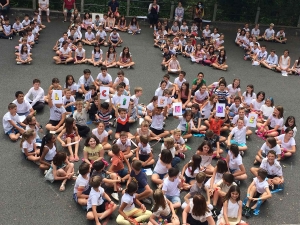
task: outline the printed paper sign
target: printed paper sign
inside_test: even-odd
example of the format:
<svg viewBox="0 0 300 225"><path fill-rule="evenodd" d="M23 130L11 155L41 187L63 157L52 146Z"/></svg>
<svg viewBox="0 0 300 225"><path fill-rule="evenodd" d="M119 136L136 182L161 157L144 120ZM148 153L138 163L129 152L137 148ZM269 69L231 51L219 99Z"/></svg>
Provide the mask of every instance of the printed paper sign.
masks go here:
<svg viewBox="0 0 300 225"><path fill-rule="evenodd" d="M100 86L100 99L105 99L103 100L109 99L109 87L106 87Z"/></svg>
<svg viewBox="0 0 300 225"><path fill-rule="evenodd" d="M224 103L217 103L216 106L216 116L219 117L225 117L225 109L226 107Z"/></svg>
<svg viewBox="0 0 300 225"><path fill-rule="evenodd" d="M254 113L250 113L248 116L248 118L247 125L245 126L250 127L256 127L257 120L258 114Z"/></svg>
<svg viewBox="0 0 300 225"><path fill-rule="evenodd" d="M90 100L92 96L90 95L92 95L92 91L88 91L85 95L85 101L86 101Z"/></svg>
<svg viewBox="0 0 300 225"><path fill-rule="evenodd" d="M181 116L182 114L182 103L180 102L176 102L178 103L173 103L173 116Z"/></svg>
<svg viewBox="0 0 300 225"><path fill-rule="evenodd" d="M53 104L61 104L63 103L62 98L62 90L53 90L52 93L52 100Z"/></svg>
<svg viewBox="0 0 300 225"><path fill-rule="evenodd" d="M163 107L167 106L167 102L168 98L163 96L158 96L158 107Z"/></svg>
<svg viewBox="0 0 300 225"><path fill-rule="evenodd" d="M122 96L119 103L121 105L119 107L121 108L128 109L130 101L130 96L128 96L122 95Z"/></svg>

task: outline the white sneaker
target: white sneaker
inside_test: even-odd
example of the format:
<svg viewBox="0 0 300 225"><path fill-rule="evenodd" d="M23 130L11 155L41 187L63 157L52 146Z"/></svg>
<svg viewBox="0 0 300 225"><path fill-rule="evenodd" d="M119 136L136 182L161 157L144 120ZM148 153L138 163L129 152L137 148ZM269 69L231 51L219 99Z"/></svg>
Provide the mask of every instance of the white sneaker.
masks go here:
<svg viewBox="0 0 300 225"><path fill-rule="evenodd" d="M17 62L18 65L23 64L21 62Z"/></svg>
<svg viewBox="0 0 300 225"><path fill-rule="evenodd" d="M128 66L127 69L130 69L132 67Z"/></svg>
<svg viewBox="0 0 300 225"><path fill-rule="evenodd" d="M123 69L124 67L125 66L120 66L120 69Z"/></svg>
<svg viewBox="0 0 300 225"><path fill-rule="evenodd" d="M111 195L111 197L112 197L117 201L119 201L119 198L118 193L113 192Z"/></svg>

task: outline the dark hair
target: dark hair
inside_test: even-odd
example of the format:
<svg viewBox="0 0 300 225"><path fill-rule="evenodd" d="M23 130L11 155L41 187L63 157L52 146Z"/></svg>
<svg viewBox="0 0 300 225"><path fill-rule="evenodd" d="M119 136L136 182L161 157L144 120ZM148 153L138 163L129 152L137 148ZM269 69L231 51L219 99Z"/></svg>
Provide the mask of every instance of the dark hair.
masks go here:
<svg viewBox="0 0 300 225"><path fill-rule="evenodd" d="M241 79L235 78L232 83L232 87L234 87L234 83L235 81L239 81L239 85L236 87L234 88L240 88L240 80Z"/></svg>
<svg viewBox="0 0 300 225"><path fill-rule="evenodd" d="M225 160L221 159L220 158L217 162L216 169L217 167L217 171L215 171L222 174L228 171L228 169L227 162Z"/></svg>
<svg viewBox="0 0 300 225"><path fill-rule="evenodd" d="M67 75L66 78L65 83L65 87L68 88L68 81L71 77L73 81L72 85L73 84L75 83L74 77L71 75Z"/></svg>
<svg viewBox="0 0 300 225"><path fill-rule="evenodd" d="M94 49L93 50L95 54L97 52L96 47L99 47L98 53L99 52L100 54L101 50L100 52L100 44L95 44Z"/></svg>
<svg viewBox="0 0 300 225"><path fill-rule="evenodd" d="M208 141L204 140L200 146L199 146L197 150L200 150L198 151L203 152L203 148L206 144L209 148L209 150L207 154L212 154L213 153L213 149L211 143Z"/></svg>
<svg viewBox="0 0 300 225"><path fill-rule="evenodd" d="M192 157L191 163L190 161L188 164L188 169L193 176L195 170L198 168L200 169L200 167L202 159L200 155L194 154ZM190 168L191 166L191 170Z"/></svg>
<svg viewBox="0 0 300 225"><path fill-rule="evenodd" d="M28 53L28 49L26 44L23 44L21 47L21 51L20 52L21 54ZM27 48L27 52L25 52L24 48L26 47Z"/></svg>
<svg viewBox="0 0 300 225"><path fill-rule="evenodd" d="M238 157L239 153L239 150L238 145L234 144L233 143L230 147L230 150L235 157Z"/></svg>
<svg viewBox="0 0 300 225"><path fill-rule="evenodd" d="M215 135L213 131L211 130L207 130L205 134L205 137L211 138Z"/></svg>
<svg viewBox="0 0 300 225"><path fill-rule="evenodd" d="M164 78L170 79L170 75L168 74L166 74L162 77L166 77Z"/></svg>
<svg viewBox="0 0 300 225"><path fill-rule="evenodd" d="M195 196L194 194L193 200L193 204L192 215L199 216L203 216L207 213L205 212L209 212L209 210L207 206L206 200L204 196L200 194L196 194Z"/></svg>
<svg viewBox="0 0 300 225"><path fill-rule="evenodd" d="M73 133L74 129L74 119L73 117L69 117L65 119L65 125L66 133L69 134Z"/></svg>
<svg viewBox="0 0 300 225"><path fill-rule="evenodd" d="M178 176L179 172L180 171L176 168L172 167L168 170L168 174L170 178L173 177Z"/></svg>
<svg viewBox="0 0 300 225"><path fill-rule="evenodd" d="M105 66L101 66L101 72L103 70L107 70L107 67Z"/></svg>
<svg viewBox="0 0 300 225"><path fill-rule="evenodd" d="M142 162L139 160L134 160L132 163L132 168L138 171L140 171L142 168Z"/></svg>
<svg viewBox="0 0 300 225"><path fill-rule="evenodd" d="M221 84L225 84L224 85L226 88L227 84L225 80L220 80L219 83L219 87Z"/></svg>
<svg viewBox="0 0 300 225"><path fill-rule="evenodd" d="M150 102L150 103L158 100L158 96L153 96Z"/></svg>
<svg viewBox="0 0 300 225"><path fill-rule="evenodd" d="M252 98L254 90L254 86L251 84L247 85L247 87L251 88L251 91L250 95ZM248 93L247 92L247 94L248 94Z"/></svg>
<svg viewBox="0 0 300 225"><path fill-rule="evenodd" d="M113 49L114 50L113 53L116 53L116 51L114 47L112 46L111 45L108 49L107 53L109 57L110 51L110 49Z"/></svg>
<svg viewBox="0 0 300 225"><path fill-rule="evenodd" d="M122 51L121 56L123 58L130 58L130 56L129 47L124 47ZM127 50L128 48L128 52L126 53L124 52L126 48Z"/></svg>
<svg viewBox="0 0 300 225"><path fill-rule="evenodd" d="M186 110L182 116L184 117L182 118L186 118L187 116L191 116L191 119L193 119L193 115L191 111L192 110ZM188 121L187 120L187 122L188 122Z"/></svg>
<svg viewBox="0 0 300 225"><path fill-rule="evenodd" d="M17 99L19 95L23 94L23 95L25 94L21 91L17 91L15 94L15 96Z"/></svg>
<svg viewBox="0 0 300 225"><path fill-rule="evenodd" d="M57 166L60 166L66 161L67 157L66 153L61 151L59 152L57 152L53 159L53 164Z"/></svg>
<svg viewBox="0 0 300 225"><path fill-rule="evenodd" d="M91 138L95 139L96 143L96 146L100 144L100 142L98 138L94 135L92 134L91 136L87 137L87 139L85 141L84 146L89 147L90 146L89 143L90 139L93 139Z"/></svg>
<svg viewBox="0 0 300 225"><path fill-rule="evenodd" d="M224 202L229 200L231 197L231 193L234 192L238 192L239 196L237 197L236 201L239 201L240 199L240 190L239 186L235 185L232 185L229 189L225 196L224 196L223 200Z"/></svg>
<svg viewBox="0 0 300 225"><path fill-rule="evenodd" d="M265 179L268 175L267 171L265 169L261 168L259 168L257 174L261 179L262 177L262 180L266 180Z"/></svg>
<svg viewBox="0 0 300 225"><path fill-rule="evenodd" d="M88 163L84 162L83 161L79 167L79 174L84 175L88 173L89 173L90 169L90 165Z"/></svg>
<svg viewBox="0 0 300 225"><path fill-rule="evenodd" d="M101 103L100 107L106 110L110 109L109 108L109 104L110 103L105 102Z"/></svg>
<svg viewBox="0 0 300 225"><path fill-rule="evenodd" d="M137 191L138 187L137 183L138 182L132 181L127 185L127 189L126 187L125 192L128 194L133 194Z"/></svg>
<svg viewBox="0 0 300 225"><path fill-rule="evenodd" d="M257 94L257 100L259 95L263 95L263 97L262 102L265 98L265 92L261 91L260 90Z"/></svg>
<svg viewBox="0 0 300 225"><path fill-rule="evenodd" d="M272 154L276 157L276 152L273 150L269 150L267 154L267 155Z"/></svg>
<svg viewBox="0 0 300 225"><path fill-rule="evenodd" d="M120 150L120 148L117 144L113 144L112 149L113 154L115 155L119 154Z"/></svg>
<svg viewBox="0 0 300 225"><path fill-rule="evenodd" d="M234 181L234 176L230 173L224 173L222 177L222 179L226 182L230 183L231 185Z"/></svg>
<svg viewBox="0 0 300 225"><path fill-rule="evenodd" d="M130 24L131 25L136 25L137 23L137 19L134 15L134 17L132 17Z"/></svg>
<svg viewBox="0 0 300 225"><path fill-rule="evenodd" d="M274 148L277 144L277 142L275 138L273 137L269 137L265 140L271 145L271 148Z"/></svg>
<svg viewBox="0 0 300 225"><path fill-rule="evenodd" d="M83 73L86 74L88 73L91 74L91 71L88 69L84 69Z"/></svg>
<svg viewBox="0 0 300 225"><path fill-rule="evenodd" d="M185 77L186 76L186 72L184 71L180 71L179 75L180 74L181 74Z"/></svg>
<svg viewBox="0 0 300 225"><path fill-rule="evenodd" d="M47 133L42 139L42 141L40 150L40 154L41 156L45 145L49 143L52 139L54 135L55 134L49 133Z"/></svg>
<svg viewBox="0 0 300 225"><path fill-rule="evenodd" d="M103 169L105 166L105 165L102 160L98 160L93 163L93 168L95 171L99 171Z"/></svg>
<svg viewBox="0 0 300 225"><path fill-rule="evenodd" d="M296 121L294 116L288 116L285 123L285 127L291 127L293 129L295 126L296 128ZM289 122L288 124L289 120L294 120L294 124L291 126L289 126Z"/></svg>
<svg viewBox="0 0 300 225"><path fill-rule="evenodd" d="M185 95L188 96L190 91L189 86L189 82L185 81L186 82L183 82L181 87L180 90L181 92L182 90L182 86L185 85L186 86Z"/></svg>
<svg viewBox="0 0 300 225"><path fill-rule="evenodd" d="M171 151L167 149L163 149L161 152L160 156L160 160L165 163L168 164L170 164L172 162L173 158Z"/></svg>
<svg viewBox="0 0 300 225"><path fill-rule="evenodd" d="M163 79L160 83L160 87L164 82L167 86L167 82L164 80Z"/></svg>
<svg viewBox="0 0 300 225"><path fill-rule="evenodd" d="M102 179L103 178L99 176L95 176L91 178L90 177L89 184L92 188L97 188L101 185Z"/></svg>
<svg viewBox="0 0 300 225"><path fill-rule="evenodd" d="M235 96L234 98L234 102L235 100L239 100L241 103L241 97L239 96Z"/></svg>

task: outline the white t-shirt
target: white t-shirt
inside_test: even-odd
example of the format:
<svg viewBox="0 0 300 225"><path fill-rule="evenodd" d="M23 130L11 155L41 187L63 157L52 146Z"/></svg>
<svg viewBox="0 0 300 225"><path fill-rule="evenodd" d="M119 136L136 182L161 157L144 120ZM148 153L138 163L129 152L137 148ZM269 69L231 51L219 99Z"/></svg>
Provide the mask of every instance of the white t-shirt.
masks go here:
<svg viewBox="0 0 300 225"><path fill-rule="evenodd" d="M122 143L120 139L118 139L116 143L119 147L122 152L126 151L128 147L131 147L131 143L130 139L127 139L125 143Z"/></svg>
<svg viewBox="0 0 300 225"><path fill-rule="evenodd" d="M139 153L141 155L149 155L151 152L151 147L148 142L147 145L145 147L140 143L138 143L138 147L140 148Z"/></svg>
<svg viewBox="0 0 300 225"><path fill-rule="evenodd" d="M207 30L205 28L202 32L203 36L208 38L211 37L211 30Z"/></svg>
<svg viewBox="0 0 300 225"><path fill-rule="evenodd" d="M44 102L44 91L40 86L38 90L36 90L32 87L33 88L30 88L28 92L25 96L24 98L28 101L31 102L31 106L33 106L38 102ZM32 102L30 99L31 95L32 97Z"/></svg>
<svg viewBox="0 0 300 225"><path fill-rule="evenodd" d="M208 98L209 96L209 94L206 90L202 95L201 92L198 90L197 90L194 95L195 100L200 102Z"/></svg>
<svg viewBox="0 0 300 225"><path fill-rule="evenodd" d="M65 112L66 114L66 111L64 107L62 106L59 108L57 108L54 104L50 109L50 120L56 121L60 121L62 118L62 116Z"/></svg>
<svg viewBox="0 0 300 225"><path fill-rule="evenodd" d="M244 101L248 104L246 105L250 105L250 104L254 98L255 99L256 99L256 95L253 91L252 96L248 93L246 92L243 93Z"/></svg>
<svg viewBox="0 0 300 225"><path fill-rule="evenodd" d="M274 110L274 107L268 107L268 106L264 104L265 105L262 105L260 109L262 112L264 117L268 117L272 115Z"/></svg>
<svg viewBox="0 0 300 225"><path fill-rule="evenodd" d="M281 147L289 150L293 148L291 147L296 145L294 137L291 137L289 141L288 142L284 142L284 138L285 134L282 134L278 136L277 139L281 141Z"/></svg>
<svg viewBox="0 0 300 225"><path fill-rule="evenodd" d="M137 106L139 101L139 99L140 98L136 97L136 95L133 95L129 98L133 100L134 106Z"/></svg>
<svg viewBox="0 0 300 225"><path fill-rule="evenodd" d="M156 212L153 212L153 215L157 217L160 217L162 214L162 216L166 216L170 215L171 211L171 210L168 204L167 203L166 197L164 197L166 202L165 204L165 208L164 209L160 206Z"/></svg>
<svg viewBox="0 0 300 225"><path fill-rule="evenodd" d="M105 190L101 187L99 187L99 191L95 191L94 188L91 188L91 189L87 203L87 210L89 210L93 205L96 206L102 205L104 201L102 195L103 197L104 191Z"/></svg>
<svg viewBox="0 0 300 225"><path fill-rule="evenodd" d="M260 30L258 29L253 28L251 31L251 35L256 36L256 37L260 35Z"/></svg>
<svg viewBox="0 0 300 225"><path fill-rule="evenodd" d="M119 104L123 95L119 96L116 94L112 97L111 101L113 105Z"/></svg>
<svg viewBox="0 0 300 225"><path fill-rule="evenodd" d="M38 2L41 7L44 8L48 5L49 5L49 0L39 0Z"/></svg>
<svg viewBox="0 0 300 225"><path fill-rule="evenodd" d="M163 96L164 89L163 91L163 88L162 90L160 86L159 88L157 88L154 95L157 96Z"/></svg>
<svg viewBox="0 0 300 225"><path fill-rule="evenodd" d="M86 40L91 41L95 39L95 36L93 32L90 33L86 32L85 35L85 39L88 39Z"/></svg>
<svg viewBox="0 0 300 225"><path fill-rule="evenodd" d="M114 34L113 31L110 35L110 39L113 41L117 41L121 38L120 37L119 33Z"/></svg>
<svg viewBox="0 0 300 225"><path fill-rule="evenodd" d="M83 57L85 53L85 49L81 48L83 49L80 51L79 51L78 47L75 51L78 57Z"/></svg>
<svg viewBox="0 0 300 225"><path fill-rule="evenodd" d="M34 147L35 139L30 143L28 143L25 139L24 142L22 144L22 153L25 153L24 149L27 149L28 153L32 152L33 150L34 152Z"/></svg>
<svg viewBox="0 0 300 225"><path fill-rule="evenodd" d="M237 122L239 118L239 115L235 115L237 116L234 116L231 123L235 125L237 125ZM247 118L245 115L244 117L243 121L244 119L244 124L247 124L248 119Z"/></svg>
<svg viewBox="0 0 300 225"><path fill-rule="evenodd" d="M175 181L172 181L168 178L170 177L167 177L163 179L163 184L162 189L165 193L165 195L172 196L180 196L180 191L178 187L178 185L180 182L179 178L178 177L173 180Z"/></svg>
<svg viewBox="0 0 300 225"><path fill-rule="evenodd" d="M276 32L272 29L269 28L265 30L265 34L267 38L268 38L272 37L275 33Z"/></svg>
<svg viewBox="0 0 300 225"><path fill-rule="evenodd" d="M193 174L191 174L192 170L192 167L187 167L185 171L185 175L188 177L195 178L195 177L200 171L199 167L198 167L195 169Z"/></svg>
<svg viewBox="0 0 300 225"><path fill-rule="evenodd" d="M252 105L254 110L255 110L259 111L261 107L265 102L264 100L259 103L259 101L258 103L256 99L253 99L251 102Z"/></svg>
<svg viewBox="0 0 300 225"><path fill-rule="evenodd" d="M208 220L206 218L213 215L212 214L210 211L205 213L205 215L201 216L197 216L193 215L192 211L193 211L194 204L193 203L193 199L190 199L190 205L189 203L190 207L190 212L189 212L193 218L194 219L199 221L203 223L204 222Z"/></svg>
<svg viewBox="0 0 300 225"><path fill-rule="evenodd" d="M181 82L178 77L176 79L175 77L174 84L176 84L180 89L181 87L183 82L186 82L186 80L184 77Z"/></svg>
<svg viewBox="0 0 300 225"><path fill-rule="evenodd" d="M263 158L261 163L260 168L265 169L267 171L268 175L277 176L281 176L283 175L282 168L280 164L277 160L275 160L273 165L271 165L268 163L268 159L267 158Z"/></svg>
<svg viewBox="0 0 300 225"><path fill-rule="evenodd" d="M110 74L107 73L106 76L102 76L104 75L101 73L99 73L97 77L97 81L98 80L102 82L102 84L106 85L110 83L111 81L112 83L112 78Z"/></svg>
<svg viewBox="0 0 300 225"><path fill-rule="evenodd" d="M268 119L270 120L270 127L274 128L276 125L279 125L279 128L277 129L281 129L283 125L284 121L283 118L279 118L279 119L273 116L273 114L271 114Z"/></svg>
<svg viewBox="0 0 300 225"><path fill-rule="evenodd" d="M12 129L13 127L9 122L9 121L13 121L16 124L21 122L17 113L15 116L11 115L10 111L9 113L8 111L3 117L3 121L2 121L5 134L6 133Z"/></svg>
<svg viewBox="0 0 300 225"><path fill-rule="evenodd" d="M74 187L74 193L77 193L78 191L78 187L84 187L84 190L82 191L86 191L89 187L89 181L90 175L89 172L87 175L87 179L83 178L81 174L79 174L76 180Z"/></svg>
<svg viewBox="0 0 300 225"><path fill-rule="evenodd" d="M124 77L124 80L121 82L124 82L126 86L129 86L129 82L128 78ZM114 82L114 83L118 84L122 81L117 77Z"/></svg>
<svg viewBox="0 0 300 225"><path fill-rule="evenodd" d="M58 50L62 53L60 54L67 55L71 52L72 52L71 48L67 47L65 50L65 48L61 48Z"/></svg>
<svg viewBox="0 0 300 225"><path fill-rule="evenodd" d="M152 115L152 120L151 127L157 130L162 130L163 128L163 126L164 116L162 112L160 115Z"/></svg>
<svg viewBox="0 0 300 225"><path fill-rule="evenodd" d="M244 143L245 145L246 141L246 133L247 129L245 125L244 128L243 126L240 130L238 127L234 127L230 133L230 134L234 135L233 140L234 140L240 144L240 143Z"/></svg>
<svg viewBox="0 0 300 225"><path fill-rule="evenodd" d="M122 196L121 200L121 204L120 204L121 206L123 202L127 204L125 208L123 210L124 212L129 211L135 208L134 200L135 198L135 194L132 195L134 196L132 196L127 193L126 193Z"/></svg>
<svg viewBox="0 0 300 225"><path fill-rule="evenodd" d="M89 87L92 83L93 85L94 80L92 76L91 76L86 80L83 74L79 79L78 84L79 85L85 84L84 85L85 87Z"/></svg>
<svg viewBox="0 0 300 225"><path fill-rule="evenodd" d="M232 96L236 96L238 93L239 92L242 90L240 88L236 88L234 89L232 84L229 84L227 87L229 95Z"/></svg>
<svg viewBox="0 0 300 225"><path fill-rule="evenodd" d="M22 23L16 24L18 23L14 23L13 25L13 29L16 31L18 31L22 29L23 29L23 27Z"/></svg>
<svg viewBox="0 0 300 225"><path fill-rule="evenodd" d="M259 181L257 177L255 177L254 179L253 177L254 184L255 182L256 190L258 193L263 194L265 192L266 188L270 187L269 186L268 182L265 180L261 182Z"/></svg>
<svg viewBox="0 0 300 225"><path fill-rule="evenodd" d="M102 133L103 134L99 134L98 131L98 129L96 128L92 130L92 134L94 135L99 139L100 143L102 143L104 138L108 137L108 133L105 129Z"/></svg>
<svg viewBox="0 0 300 225"><path fill-rule="evenodd" d="M11 103L13 103L17 105L17 113L20 114L29 112L32 107L28 101L24 100L23 101L20 105L16 99Z"/></svg>
<svg viewBox="0 0 300 225"><path fill-rule="evenodd" d="M220 34L216 33L217 34L213 33L211 35L212 40L214 41L220 37Z"/></svg>
<svg viewBox="0 0 300 225"><path fill-rule="evenodd" d="M278 144L274 147L272 148L271 148L265 143L264 143L261 148L262 152L266 154L267 155L270 150L274 150L276 153L276 155L280 155L281 154L281 150Z"/></svg>
<svg viewBox="0 0 300 225"><path fill-rule="evenodd" d="M180 129L182 131L187 131L187 123L186 119L182 116L178 116L180 122L177 128L178 129ZM195 126L194 125L192 118L189 122L188 126L191 128Z"/></svg>
<svg viewBox="0 0 300 225"><path fill-rule="evenodd" d="M95 59L100 59L102 57L103 53L104 52L100 49L99 53L98 50L96 53L93 49L92 52L92 56L93 54Z"/></svg>
<svg viewBox="0 0 300 225"><path fill-rule="evenodd" d="M107 35L105 31L103 29L101 33L99 30L96 34L97 37L98 35L101 39L105 39Z"/></svg>
<svg viewBox="0 0 300 225"><path fill-rule="evenodd" d="M64 105L68 105L67 104L75 102L75 100L74 96L70 96L70 97L68 100L66 96L63 96L62 100Z"/></svg>
<svg viewBox="0 0 300 225"><path fill-rule="evenodd" d="M175 156L176 151L175 147L173 147L169 149L163 144L165 143L162 143L161 150L161 151L165 149L171 150L169 151L171 152L173 159Z"/></svg>
<svg viewBox="0 0 300 225"><path fill-rule="evenodd" d="M234 156L231 151L228 151L229 159L229 168L232 170L240 170L239 166L243 164L241 155L239 153L237 157L233 158Z"/></svg>
<svg viewBox="0 0 300 225"><path fill-rule="evenodd" d="M285 32L280 33L280 31L278 31L276 35L276 37L285 37Z"/></svg>

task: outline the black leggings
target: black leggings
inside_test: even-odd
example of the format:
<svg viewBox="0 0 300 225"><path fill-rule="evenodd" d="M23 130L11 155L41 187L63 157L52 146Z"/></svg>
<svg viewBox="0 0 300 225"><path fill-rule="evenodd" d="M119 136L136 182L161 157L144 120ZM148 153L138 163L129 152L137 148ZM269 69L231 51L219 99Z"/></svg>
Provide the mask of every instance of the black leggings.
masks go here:
<svg viewBox="0 0 300 225"><path fill-rule="evenodd" d="M78 127L78 132L81 137L85 137L88 136L89 132L90 132L90 128L88 126L84 126L78 125L76 123L77 129Z"/></svg>
<svg viewBox="0 0 300 225"><path fill-rule="evenodd" d="M152 13L148 14L148 17L150 25L154 25L153 26L157 24L158 20L158 14L150 14Z"/></svg>
<svg viewBox="0 0 300 225"><path fill-rule="evenodd" d="M43 109L45 104L42 102L36 102L36 103L32 108L38 112L42 111Z"/></svg>

